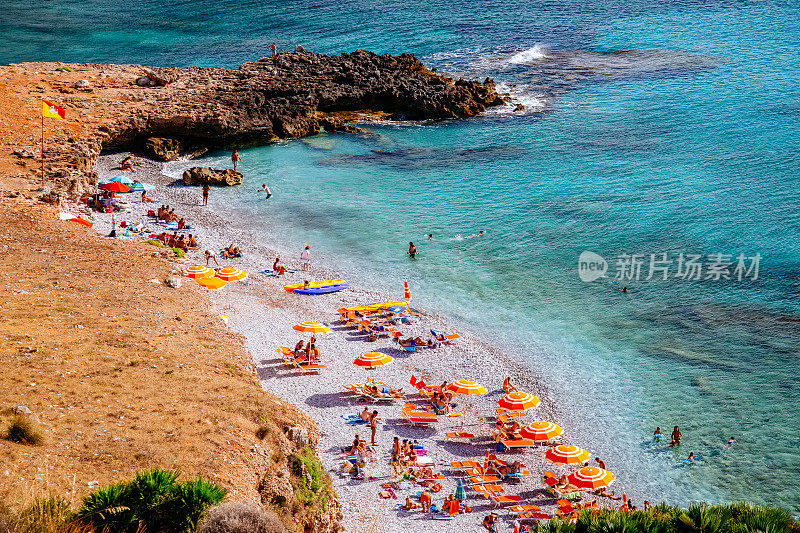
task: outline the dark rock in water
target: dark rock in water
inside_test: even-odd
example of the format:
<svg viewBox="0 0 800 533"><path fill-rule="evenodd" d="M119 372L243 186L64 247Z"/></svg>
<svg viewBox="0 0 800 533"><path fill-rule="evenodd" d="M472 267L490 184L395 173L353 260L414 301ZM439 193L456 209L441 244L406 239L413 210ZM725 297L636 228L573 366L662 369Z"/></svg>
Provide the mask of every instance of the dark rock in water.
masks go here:
<svg viewBox="0 0 800 533"><path fill-rule="evenodd" d="M526 106L522 104L517 104L515 107L514 111L516 112L520 112L526 110Z"/></svg>
<svg viewBox="0 0 800 533"><path fill-rule="evenodd" d="M242 65L237 69L191 67L185 68L161 68L132 65L97 65L114 84L95 83L91 91L99 97L70 104L81 108L85 129L76 142L66 147L53 136L45 142L46 171L61 190L73 196L93 190L97 178L91 170L100 150L139 147L141 138L176 139L214 149L240 148L317 134L323 129L336 132L359 133L364 131L350 124L368 117L420 120L438 120L471 117L505 102L491 79L475 80L454 79L429 70L413 55L381 55L361 50L336 56L328 56L299 49L295 52L278 54L276 60L267 57ZM159 159L171 159L176 155L171 145L151 146Z"/></svg>
<svg viewBox="0 0 800 533"><path fill-rule="evenodd" d="M232 169L218 169L210 167L193 167L183 172L183 184L187 186L203 185L207 184L211 186L229 186L240 185L243 181L243 175Z"/></svg>
<svg viewBox="0 0 800 533"><path fill-rule="evenodd" d="M146 140L144 144L144 150L147 156L153 159L161 161L171 161L177 159L184 150L184 144L180 141L173 138L151 137Z"/></svg>

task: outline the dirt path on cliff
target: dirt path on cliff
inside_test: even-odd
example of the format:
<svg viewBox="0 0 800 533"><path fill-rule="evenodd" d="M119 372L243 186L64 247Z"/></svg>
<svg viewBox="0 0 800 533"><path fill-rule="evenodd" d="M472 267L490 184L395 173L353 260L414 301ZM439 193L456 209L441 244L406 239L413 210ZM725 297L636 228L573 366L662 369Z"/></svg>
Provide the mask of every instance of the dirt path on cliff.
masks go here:
<svg viewBox="0 0 800 533"><path fill-rule="evenodd" d="M161 282L174 268L174 258L165 258L151 246L105 239L79 224L57 220L55 210L36 201L0 199L0 318L0 434L4 434L12 412L18 406L28 407L45 428L45 443L35 447L0 440L0 501L15 507L41 496L62 495L75 505L91 487L125 479L138 470L155 467L176 468L188 476L200 474L229 488L231 500L259 501L258 480L267 468L276 469L273 453L290 451L280 428L300 423L315 430L315 423L287 403L264 391L253 374L252 357L243 345L243 338L228 329L218 315L211 313L203 289L189 282L174 290ZM254 434L263 424L273 428L272 435L261 441Z"/></svg>

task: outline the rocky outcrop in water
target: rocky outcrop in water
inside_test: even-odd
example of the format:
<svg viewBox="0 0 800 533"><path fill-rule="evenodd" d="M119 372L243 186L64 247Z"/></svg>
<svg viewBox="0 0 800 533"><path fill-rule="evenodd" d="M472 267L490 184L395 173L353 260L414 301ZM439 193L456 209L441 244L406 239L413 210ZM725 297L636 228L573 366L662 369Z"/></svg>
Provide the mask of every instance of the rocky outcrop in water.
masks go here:
<svg viewBox="0 0 800 533"><path fill-rule="evenodd" d="M241 65L238 69L210 68L147 68L136 65L67 65L60 63L30 63L0 67L0 89L19 92L13 80L28 80L21 104L34 109L41 98L57 102L67 110L66 121L48 121L45 152L47 180L55 183L55 189L79 195L97 183L91 169L97 156L103 148L147 148L149 155L164 160L174 159L185 146L216 148L240 147L317 134L322 130L353 133L364 131L350 124L366 117L400 120L438 120L471 117L503 102L492 80L476 81L453 79L427 69L414 55L378 55L364 50L332 57L302 50L280 55L277 63L268 58ZM18 160L13 162L33 173L34 167ZM37 146L13 148L38 152ZM20 123L27 123L27 115L20 114Z"/></svg>
<svg viewBox="0 0 800 533"><path fill-rule="evenodd" d="M192 167L184 172L182 176L183 184L187 186L205 185L216 186L231 186L240 185L243 181L243 175L232 169L218 169L211 167Z"/></svg>

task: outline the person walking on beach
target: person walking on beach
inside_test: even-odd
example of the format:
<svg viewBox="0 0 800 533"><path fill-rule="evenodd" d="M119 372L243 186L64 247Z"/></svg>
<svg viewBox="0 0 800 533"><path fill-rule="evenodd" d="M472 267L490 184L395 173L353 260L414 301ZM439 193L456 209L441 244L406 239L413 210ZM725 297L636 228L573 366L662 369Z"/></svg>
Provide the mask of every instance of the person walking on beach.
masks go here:
<svg viewBox="0 0 800 533"><path fill-rule="evenodd" d="M369 421L371 433L371 446L377 446L376 442L375 442L377 426L378 416L378 410L373 410L372 414Z"/></svg>
<svg viewBox="0 0 800 533"><path fill-rule="evenodd" d="M203 201L203 205L207 207L210 191L210 187L207 183L203 185L202 193Z"/></svg>
<svg viewBox="0 0 800 533"><path fill-rule="evenodd" d="M234 150L233 154L232 152L231 158L233 165L233 170L236 171L237 169L238 164L242 161L241 155L239 154L238 150Z"/></svg>
<svg viewBox="0 0 800 533"><path fill-rule="evenodd" d="M604 461L603 461L598 457L596 457L595 460L600 468L605 470L606 468Z"/></svg>
<svg viewBox="0 0 800 533"><path fill-rule="evenodd" d="M310 268L310 246L307 245L303 251L301 251L300 257L302 265L302 270L307 272Z"/></svg>
<svg viewBox="0 0 800 533"><path fill-rule="evenodd" d="M680 442L682 438L682 433L679 428L679 426L675 426L673 431L671 435L671 442L670 447L675 447L680 445Z"/></svg>
<svg viewBox="0 0 800 533"><path fill-rule="evenodd" d="M408 254L409 254L411 258L415 258L415 257L417 253L417 249L413 242L409 242L409 249Z"/></svg>

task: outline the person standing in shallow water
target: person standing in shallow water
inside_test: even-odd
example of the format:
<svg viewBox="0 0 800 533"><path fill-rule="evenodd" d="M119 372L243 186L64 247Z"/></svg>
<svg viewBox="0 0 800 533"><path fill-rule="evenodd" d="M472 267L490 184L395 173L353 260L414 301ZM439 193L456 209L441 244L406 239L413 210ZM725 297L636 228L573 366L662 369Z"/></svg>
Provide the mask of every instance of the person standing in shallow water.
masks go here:
<svg viewBox="0 0 800 533"><path fill-rule="evenodd" d="M210 192L210 187L207 183L203 185L202 194L203 200L203 204L205 207L208 203L208 200Z"/></svg>
<svg viewBox="0 0 800 533"><path fill-rule="evenodd" d="M408 254L409 254L411 258L415 258L415 257L417 253L417 249L413 242L409 242L409 247Z"/></svg>
<svg viewBox="0 0 800 533"><path fill-rule="evenodd" d="M683 435L679 428L679 426L675 426L673 431L671 435L671 442L670 447L674 447L679 446Z"/></svg>
<svg viewBox="0 0 800 533"><path fill-rule="evenodd" d="M233 170L236 171L237 169L238 164L242 161L241 155L239 154L238 150L234 150L233 154L232 152L231 158L233 165Z"/></svg>

